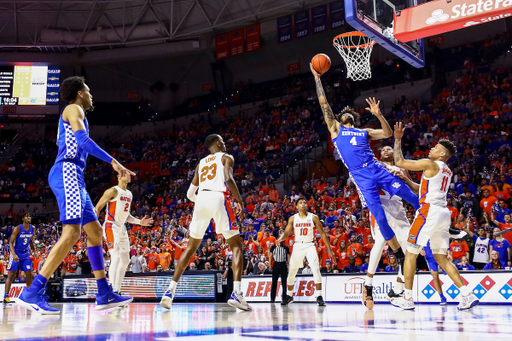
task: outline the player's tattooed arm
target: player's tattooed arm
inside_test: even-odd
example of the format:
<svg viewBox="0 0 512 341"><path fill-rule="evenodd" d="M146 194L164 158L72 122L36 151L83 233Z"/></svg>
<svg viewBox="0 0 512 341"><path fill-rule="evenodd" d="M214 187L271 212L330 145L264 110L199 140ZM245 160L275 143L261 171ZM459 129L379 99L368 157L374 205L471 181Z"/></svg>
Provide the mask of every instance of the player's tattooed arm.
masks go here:
<svg viewBox="0 0 512 341"><path fill-rule="evenodd" d="M401 140L405 132L405 128L401 122L395 123L394 135L395 139L394 148L394 158L395 166L408 170L415 171L427 171L426 176L430 177L436 174L439 170L438 164L429 159L423 159L415 161L411 160L405 160L402 153L401 146ZM429 173L433 173L430 176Z"/></svg>
<svg viewBox="0 0 512 341"><path fill-rule="evenodd" d="M319 74L314 70L311 64L310 65L311 70L315 78L315 82L318 100L324 115L324 119L330 132L332 137L336 137L339 131L339 123L336 119L332 110L327 100Z"/></svg>

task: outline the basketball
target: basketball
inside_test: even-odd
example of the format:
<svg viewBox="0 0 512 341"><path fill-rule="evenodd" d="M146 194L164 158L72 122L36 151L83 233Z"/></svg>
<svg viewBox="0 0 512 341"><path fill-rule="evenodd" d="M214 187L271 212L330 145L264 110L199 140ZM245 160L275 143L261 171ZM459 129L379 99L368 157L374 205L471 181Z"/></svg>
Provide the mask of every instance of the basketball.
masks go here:
<svg viewBox="0 0 512 341"><path fill-rule="evenodd" d="M329 57L325 54L321 53L316 55L312 58L311 63L313 67L319 74L323 74L327 71L328 71L331 65L331 61Z"/></svg>

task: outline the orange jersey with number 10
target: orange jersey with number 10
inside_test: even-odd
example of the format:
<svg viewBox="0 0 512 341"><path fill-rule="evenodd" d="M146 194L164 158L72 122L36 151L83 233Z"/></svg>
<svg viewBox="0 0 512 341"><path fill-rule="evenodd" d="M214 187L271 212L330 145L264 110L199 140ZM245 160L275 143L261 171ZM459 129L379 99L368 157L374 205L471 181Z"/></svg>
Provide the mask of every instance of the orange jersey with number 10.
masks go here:
<svg viewBox="0 0 512 341"><path fill-rule="evenodd" d="M313 214L309 212L304 219L299 217L299 213L294 215L294 228L295 242L301 242L306 243L313 242L314 238L314 232L315 226L313 222Z"/></svg>
<svg viewBox="0 0 512 341"><path fill-rule="evenodd" d="M213 154L209 155L200 160L198 169L199 183L199 191L204 190L223 192L227 191L224 174L224 166L222 162L222 157L227 153L220 152Z"/></svg>
<svg viewBox="0 0 512 341"><path fill-rule="evenodd" d="M114 222L119 225L123 225L130 214L130 208L132 200L132 193L128 190L122 190L119 186L115 186L118 195L107 203L106 220Z"/></svg>

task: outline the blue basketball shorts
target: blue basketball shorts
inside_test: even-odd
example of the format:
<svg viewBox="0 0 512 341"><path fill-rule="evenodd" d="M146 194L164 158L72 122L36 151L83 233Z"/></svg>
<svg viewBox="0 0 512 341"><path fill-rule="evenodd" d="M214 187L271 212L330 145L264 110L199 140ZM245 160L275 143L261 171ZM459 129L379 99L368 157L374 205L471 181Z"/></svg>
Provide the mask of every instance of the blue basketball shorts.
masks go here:
<svg viewBox="0 0 512 341"><path fill-rule="evenodd" d="M392 196L398 193L403 187L407 187L402 180L392 174L380 164L376 162L371 162L365 167L350 171L350 175L358 190L363 208L368 207L369 204L380 204L379 189L385 190Z"/></svg>
<svg viewBox="0 0 512 341"><path fill-rule="evenodd" d="M94 210L94 206L85 187L83 171L76 164L69 162L59 162L53 166L49 174L49 184L57 200L60 212L60 221L64 224L76 224L83 226L91 222L98 220Z"/></svg>
<svg viewBox="0 0 512 341"><path fill-rule="evenodd" d="M19 261L17 262L14 261L12 254L10 255L9 262L7 266L7 270L15 272L19 269L21 270L19 271L31 271L32 269L32 261L31 261L29 253L22 253L21 252L17 253L17 255L19 257Z"/></svg>

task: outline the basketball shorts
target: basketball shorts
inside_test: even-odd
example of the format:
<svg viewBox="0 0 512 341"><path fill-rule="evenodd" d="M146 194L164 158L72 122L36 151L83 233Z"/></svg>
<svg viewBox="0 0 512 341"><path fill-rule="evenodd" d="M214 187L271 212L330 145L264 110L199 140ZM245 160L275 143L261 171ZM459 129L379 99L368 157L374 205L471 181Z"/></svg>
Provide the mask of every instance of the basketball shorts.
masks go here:
<svg viewBox="0 0 512 341"><path fill-rule="evenodd" d="M442 249L447 250L449 246L449 228L451 224L451 213L449 209L445 207L437 206L428 204L424 204L416 212L415 218L409 232L408 241L409 243L418 245L424 248L430 240L430 248L434 251Z"/></svg>
<svg viewBox="0 0 512 341"><path fill-rule="evenodd" d="M239 224L235 213L232 207L232 199L226 194L222 192L201 190L198 194L196 198L192 219L189 230L190 230L190 236L195 239L202 239L208 226L213 218L215 223L216 233L221 234L227 239L240 234L239 229Z"/></svg>
<svg viewBox="0 0 512 341"><path fill-rule="evenodd" d="M12 256L12 254L10 255L9 262L7 266L7 270L15 272L19 269L21 270L19 271L31 271L32 269L32 261L31 261L29 253L17 253L19 260L18 262L15 262Z"/></svg>
<svg viewBox="0 0 512 341"><path fill-rule="evenodd" d="M380 204L379 188L387 191L391 197L398 193L403 186L407 187L402 180L392 174L380 164L376 162L372 162L365 167L356 170L350 171L350 176L356 187L359 193L361 202L363 208L369 207L370 204Z"/></svg>
<svg viewBox="0 0 512 341"><path fill-rule="evenodd" d="M104 236L106 240L108 249L115 252L130 252L130 245L129 238L127 232L126 227L107 220L103 225Z"/></svg>
<svg viewBox="0 0 512 341"><path fill-rule="evenodd" d="M383 206L387 221L394 232L396 236L398 241L401 245L406 243L408 238L408 234L411 226L406 216L405 208L402 205L397 211L391 212L384 204ZM373 215L372 216L370 212L370 220L371 230L372 236L375 240L382 235L380 228Z"/></svg>
<svg viewBox="0 0 512 341"><path fill-rule="evenodd" d="M88 193L86 192L83 172L76 164L69 162L59 162L53 166L49 174L49 184L53 192L56 197L60 213L60 221L64 224L76 224L83 226L91 222L98 220L94 211L94 207Z"/></svg>
<svg viewBox="0 0 512 341"><path fill-rule="evenodd" d="M303 267L304 258L306 258L309 264L312 269L319 268L319 260L317 250L313 242L307 243L296 242L294 245L293 251L290 257L290 266L289 264L290 269L297 269Z"/></svg>

